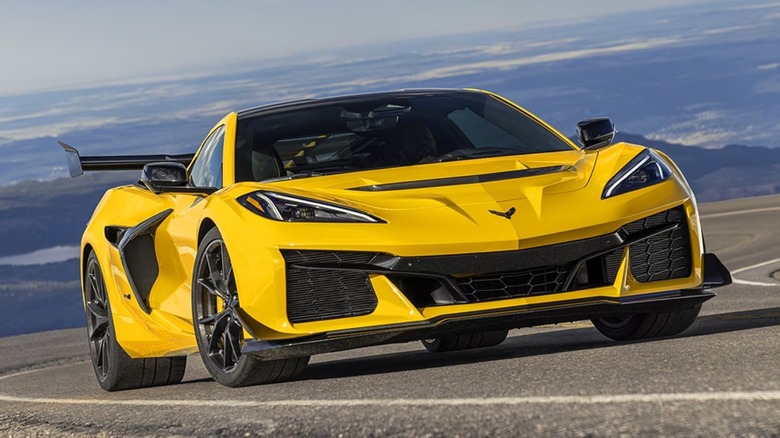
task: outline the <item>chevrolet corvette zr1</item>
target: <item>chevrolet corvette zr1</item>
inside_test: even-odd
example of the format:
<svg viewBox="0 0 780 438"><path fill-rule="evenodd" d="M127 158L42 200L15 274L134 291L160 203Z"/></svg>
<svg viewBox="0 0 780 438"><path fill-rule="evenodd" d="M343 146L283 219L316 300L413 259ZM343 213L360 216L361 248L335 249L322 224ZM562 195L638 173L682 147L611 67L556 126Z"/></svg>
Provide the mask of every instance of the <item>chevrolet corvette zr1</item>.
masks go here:
<svg viewBox="0 0 780 438"><path fill-rule="evenodd" d="M703 302L714 296L712 288L730 283L730 275L714 254L706 253L694 195L679 169L664 153L638 145L612 142L616 130L609 118L591 119L577 124L581 148L527 111L500 96L480 90L411 90L288 102L230 113L217 123L193 155L81 157L75 149L63 143L73 177L87 170L142 169L139 182L107 191L83 234L81 268L90 349L97 380L106 391L175 383L182 379L187 354L198 351L213 378L228 387L282 381L301 373L312 354L386 343L420 340L432 352L498 345L512 328L587 319L605 336L619 340L675 335L692 325Z"/></svg>

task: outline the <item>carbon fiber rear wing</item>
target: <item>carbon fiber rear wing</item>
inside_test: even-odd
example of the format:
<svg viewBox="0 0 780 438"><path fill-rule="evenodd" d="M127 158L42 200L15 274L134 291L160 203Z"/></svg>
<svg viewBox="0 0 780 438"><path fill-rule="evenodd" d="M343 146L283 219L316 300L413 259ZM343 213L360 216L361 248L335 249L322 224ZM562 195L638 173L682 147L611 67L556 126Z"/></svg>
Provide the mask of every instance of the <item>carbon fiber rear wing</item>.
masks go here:
<svg viewBox="0 0 780 438"><path fill-rule="evenodd" d="M83 174L86 171L107 171L130 170L138 170L143 169L144 165L154 162L162 162L166 161L182 163L186 166L192 161L194 154L165 155L127 155L105 156L80 156L79 152L73 147L63 142L59 141L58 142L65 152L69 171L71 177L76 177Z"/></svg>

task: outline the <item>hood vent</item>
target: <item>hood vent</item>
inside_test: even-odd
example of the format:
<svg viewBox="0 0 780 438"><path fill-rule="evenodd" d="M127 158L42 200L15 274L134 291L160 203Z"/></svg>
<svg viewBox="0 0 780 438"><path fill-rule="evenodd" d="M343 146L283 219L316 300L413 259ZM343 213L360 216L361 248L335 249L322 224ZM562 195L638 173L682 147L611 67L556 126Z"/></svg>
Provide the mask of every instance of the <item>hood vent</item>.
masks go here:
<svg viewBox="0 0 780 438"><path fill-rule="evenodd" d="M552 173L561 172L569 168L569 166L560 165L558 166L552 166L528 169L515 170L495 173L442 178L400 182L365 186L351 188L348 190L367 191L388 191L425 188L469 184L482 183L548 174Z"/></svg>

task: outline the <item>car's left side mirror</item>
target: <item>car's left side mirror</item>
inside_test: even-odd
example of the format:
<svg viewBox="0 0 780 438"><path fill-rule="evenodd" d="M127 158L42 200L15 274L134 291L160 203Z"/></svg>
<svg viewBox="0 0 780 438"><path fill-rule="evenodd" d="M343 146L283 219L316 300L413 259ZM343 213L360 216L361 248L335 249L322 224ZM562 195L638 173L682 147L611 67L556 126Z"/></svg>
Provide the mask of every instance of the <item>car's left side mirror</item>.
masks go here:
<svg viewBox="0 0 780 438"><path fill-rule="evenodd" d="M141 171L140 182L150 190L155 193L159 193L167 188L178 188L187 186L189 181L186 168L183 164L176 162L153 162L145 165Z"/></svg>
<svg viewBox="0 0 780 438"><path fill-rule="evenodd" d="M577 137L584 149L598 149L610 145L614 139L617 132L613 122L609 118L603 117L580 121L577 125Z"/></svg>

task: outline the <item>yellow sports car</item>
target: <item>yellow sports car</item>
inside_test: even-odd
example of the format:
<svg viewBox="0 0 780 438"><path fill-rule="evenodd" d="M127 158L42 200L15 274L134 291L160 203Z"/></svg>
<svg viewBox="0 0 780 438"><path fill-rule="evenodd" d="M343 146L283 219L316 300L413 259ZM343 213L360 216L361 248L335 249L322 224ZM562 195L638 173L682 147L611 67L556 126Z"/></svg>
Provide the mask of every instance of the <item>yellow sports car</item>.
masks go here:
<svg viewBox="0 0 780 438"><path fill-rule="evenodd" d="M97 207L82 238L81 273L91 355L99 385L109 391L180 382L188 354L199 351L206 368L218 383L235 386L284 381L302 372L312 354L380 344L420 340L431 353L501 344L511 328L589 319L603 335L619 340L675 335L691 326L703 302L715 296L709 289L730 283L730 274L714 254L706 254L695 199L679 168L662 152L629 143L612 144L616 130L609 118L590 119L577 124L580 147L518 105L484 90L409 90L287 102L230 113L215 125L194 155L84 157L63 142L72 177L86 170L142 169L138 183L108 190Z"/></svg>

